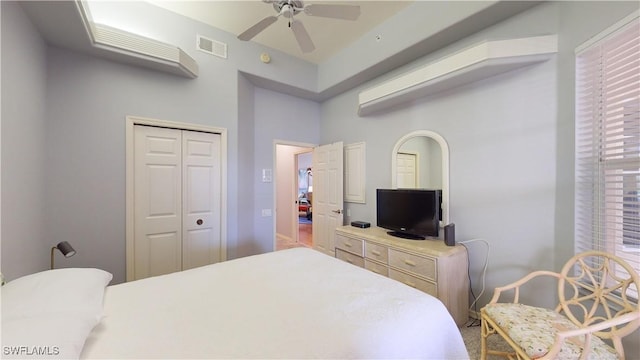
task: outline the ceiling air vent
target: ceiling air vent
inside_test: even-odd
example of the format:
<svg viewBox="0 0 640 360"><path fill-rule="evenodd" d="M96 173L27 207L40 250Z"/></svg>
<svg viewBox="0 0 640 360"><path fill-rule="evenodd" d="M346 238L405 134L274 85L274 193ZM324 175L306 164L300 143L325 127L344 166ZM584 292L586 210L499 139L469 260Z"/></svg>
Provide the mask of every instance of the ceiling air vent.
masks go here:
<svg viewBox="0 0 640 360"><path fill-rule="evenodd" d="M223 58L227 59L227 44L222 42L218 41L199 35L197 35L197 49L203 52Z"/></svg>

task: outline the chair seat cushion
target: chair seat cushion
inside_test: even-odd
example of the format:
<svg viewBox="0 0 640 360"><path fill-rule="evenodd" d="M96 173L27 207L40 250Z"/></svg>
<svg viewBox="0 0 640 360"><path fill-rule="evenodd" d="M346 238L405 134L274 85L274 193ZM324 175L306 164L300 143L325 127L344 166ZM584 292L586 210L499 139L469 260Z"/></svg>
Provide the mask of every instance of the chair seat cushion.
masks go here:
<svg viewBox="0 0 640 360"><path fill-rule="evenodd" d="M578 327L563 315L548 309L513 303L496 303L485 306L486 313L515 343L519 345L528 356L533 359L539 358L545 355L553 345L555 341L555 336L558 331L577 329ZM591 351L589 359L618 359L617 354L613 348L594 335L591 341ZM578 359L582 351L581 343L585 337L576 337L564 342L562 349L555 359Z"/></svg>

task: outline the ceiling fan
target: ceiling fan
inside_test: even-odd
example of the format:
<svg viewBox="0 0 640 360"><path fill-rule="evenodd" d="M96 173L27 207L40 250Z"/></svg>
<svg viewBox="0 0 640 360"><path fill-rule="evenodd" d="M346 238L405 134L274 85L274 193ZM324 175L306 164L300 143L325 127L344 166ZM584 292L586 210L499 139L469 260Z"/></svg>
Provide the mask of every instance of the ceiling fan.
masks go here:
<svg viewBox="0 0 640 360"><path fill-rule="evenodd" d="M239 35L238 39L248 41L277 21L278 17L283 16L289 20L288 24L292 31L301 50L305 53L312 52L315 48L315 46L302 22L293 17L302 12L306 15L347 20L356 20L360 14L360 7L356 5L326 4L310 4L304 5L301 0L261 0L272 5L277 14L266 17Z"/></svg>

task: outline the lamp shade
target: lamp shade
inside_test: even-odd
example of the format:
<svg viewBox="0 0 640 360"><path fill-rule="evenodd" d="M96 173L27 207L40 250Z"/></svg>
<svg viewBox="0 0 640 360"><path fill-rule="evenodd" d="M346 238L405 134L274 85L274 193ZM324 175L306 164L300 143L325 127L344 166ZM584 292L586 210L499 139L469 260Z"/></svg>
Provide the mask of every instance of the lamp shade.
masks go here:
<svg viewBox="0 0 640 360"><path fill-rule="evenodd" d="M64 256L68 258L69 257L73 256L76 252L72 246L66 241L59 242L56 246Z"/></svg>

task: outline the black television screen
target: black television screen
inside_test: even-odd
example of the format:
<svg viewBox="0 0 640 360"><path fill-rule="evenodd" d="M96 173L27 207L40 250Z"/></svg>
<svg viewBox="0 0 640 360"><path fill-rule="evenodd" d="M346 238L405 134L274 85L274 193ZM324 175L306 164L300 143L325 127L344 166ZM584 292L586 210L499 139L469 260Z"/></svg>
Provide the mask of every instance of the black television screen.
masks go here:
<svg viewBox="0 0 640 360"><path fill-rule="evenodd" d="M411 239L423 239L426 237L438 237L439 233L440 208L441 194L440 190L409 189L377 189L377 226L383 228L390 230L389 234L395 236Z"/></svg>

